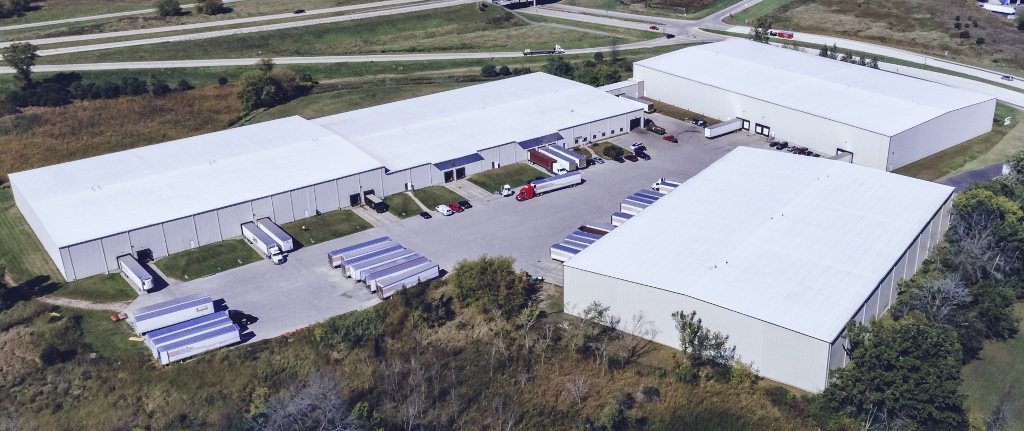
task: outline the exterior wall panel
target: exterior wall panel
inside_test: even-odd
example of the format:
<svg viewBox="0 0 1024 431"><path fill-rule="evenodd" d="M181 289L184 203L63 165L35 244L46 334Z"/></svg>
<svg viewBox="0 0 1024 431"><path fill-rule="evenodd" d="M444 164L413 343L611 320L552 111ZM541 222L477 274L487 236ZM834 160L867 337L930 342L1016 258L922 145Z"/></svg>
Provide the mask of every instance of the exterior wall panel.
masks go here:
<svg viewBox="0 0 1024 431"><path fill-rule="evenodd" d="M222 238L226 239L236 237L242 236L241 228L241 224L248 222L253 221L253 214L250 202L246 202L217 210Z"/></svg>
<svg viewBox="0 0 1024 431"><path fill-rule="evenodd" d="M119 264L117 258L124 255L132 253L131 244L127 233L123 233L106 237L101 240L108 273L109 272L119 271Z"/></svg>
<svg viewBox="0 0 1024 431"><path fill-rule="evenodd" d="M195 225L191 216L180 219L163 223L163 228L164 236L168 253L171 254L190 249L198 246L198 240Z"/></svg>
<svg viewBox="0 0 1024 431"><path fill-rule="evenodd" d="M74 280L78 278L74 270L73 263L71 258L69 249L67 247L59 249L59 255L61 256L60 263L58 266L64 274L66 280Z"/></svg>
<svg viewBox="0 0 1024 431"><path fill-rule="evenodd" d="M483 162L487 169L496 168L502 166L501 159L501 146L495 147L478 151L479 154L484 158Z"/></svg>
<svg viewBox="0 0 1024 431"><path fill-rule="evenodd" d="M193 217L194 222L197 232L197 236L200 246L222 241L220 226L216 210L204 213L198 214Z"/></svg>
<svg viewBox="0 0 1024 431"><path fill-rule="evenodd" d="M405 191L405 186L409 181L410 177L409 174L409 170L402 170L400 171L395 171L385 175L384 182L384 193L376 195L381 197Z"/></svg>
<svg viewBox="0 0 1024 431"><path fill-rule="evenodd" d="M100 239L88 242L69 247L69 254L74 266L74 271L78 279L94 275L107 273L107 268Z"/></svg>
<svg viewBox="0 0 1024 431"><path fill-rule="evenodd" d="M426 165L415 167L410 170L410 181L416 189L431 186L431 175L432 165Z"/></svg>
<svg viewBox="0 0 1024 431"><path fill-rule="evenodd" d="M516 154L516 149L518 148L521 150L517 143L510 143L498 147L499 151L499 166L503 166L514 163L519 161ZM525 155L525 150L523 152Z"/></svg>
<svg viewBox="0 0 1024 431"><path fill-rule="evenodd" d="M383 183L383 169L374 169L376 170L366 172L359 174L359 182L363 192L374 190L377 194L379 196L383 197L383 192L384 188Z"/></svg>
<svg viewBox="0 0 1024 431"><path fill-rule="evenodd" d="M311 216L315 214L315 197L312 187L307 187L290 192L292 212L295 221L297 220ZM241 235L239 227L239 235Z"/></svg>
<svg viewBox="0 0 1024 431"><path fill-rule="evenodd" d="M992 118L995 111L995 99L946 113L898 134L892 137L889 152L889 164L894 168L898 168L963 142L991 131L992 127Z"/></svg>
<svg viewBox="0 0 1024 431"><path fill-rule="evenodd" d="M354 194L360 194L359 176L350 176L337 180L337 186L339 191L340 205L342 208L350 206L350 196Z"/></svg>
<svg viewBox="0 0 1024 431"><path fill-rule="evenodd" d="M829 343L787 330L686 296L564 266L565 276L565 311L577 315L591 302L596 301L611 307L611 313L627 321L641 311L659 332L653 341L675 348L679 345L671 314L676 311L695 311L709 329L730 335L730 342L736 346L738 355L746 362L753 361L763 376L810 391L820 391L826 383L829 360Z"/></svg>
<svg viewBox="0 0 1024 431"><path fill-rule="evenodd" d="M275 223L280 224L291 222L295 220L292 208L291 199L291 194L288 192L272 196L272 202L274 207Z"/></svg>
<svg viewBox="0 0 1024 431"><path fill-rule="evenodd" d="M339 200L337 185L335 181L330 181L324 183L318 184L314 186L316 209L322 213L335 210L340 208L340 198Z"/></svg>
<svg viewBox="0 0 1024 431"><path fill-rule="evenodd" d="M168 255L163 229L161 225L156 225L134 230L129 232L129 238L132 246L133 256L136 256L139 251L147 249L151 251L153 258L160 258Z"/></svg>
<svg viewBox="0 0 1024 431"><path fill-rule="evenodd" d="M888 311L892 303L895 298L894 289L893 271L890 271L880 285L880 301L879 308L882 314Z"/></svg>
<svg viewBox="0 0 1024 431"><path fill-rule="evenodd" d="M251 201L252 211L254 219L269 218L276 221L272 197L265 197Z"/></svg>

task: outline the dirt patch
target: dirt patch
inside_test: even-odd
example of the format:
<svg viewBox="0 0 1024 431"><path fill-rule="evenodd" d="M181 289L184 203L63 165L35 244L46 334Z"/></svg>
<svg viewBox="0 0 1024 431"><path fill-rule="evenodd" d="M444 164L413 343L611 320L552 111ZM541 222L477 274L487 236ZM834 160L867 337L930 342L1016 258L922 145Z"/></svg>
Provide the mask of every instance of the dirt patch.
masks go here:
<svg viewBox="0 0 1024 431"><path fill-rule="evenodd" d="M31 329L22 326L18 326L0 334L0 376L16 376L22 375L26 371L37 365L36 358L39 354L39 348L32 343ZM0 381L5 378L0 377Z"/></svg>
<svg viewBox="0 0 1024 431"><path fill-rule="evenodd" d="M63 307L67 307L92 310L107 311L111 311L119 313L125 310L130 303L128 302L100 303L95 303L87 301L50 296L42 296L37 299L43 302Z"/></svg>

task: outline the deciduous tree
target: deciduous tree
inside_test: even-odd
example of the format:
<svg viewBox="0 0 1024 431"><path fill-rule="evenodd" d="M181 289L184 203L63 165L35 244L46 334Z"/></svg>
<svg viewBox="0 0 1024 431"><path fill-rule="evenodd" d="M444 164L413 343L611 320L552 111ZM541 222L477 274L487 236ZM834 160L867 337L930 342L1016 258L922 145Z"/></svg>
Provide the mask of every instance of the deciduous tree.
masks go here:
<svg viewBox="0 0 1024 431"><path fill-rule="evenodd" d="M38 57L38 48L27 42L17 42L12 44L0 51L5 65L14 69L14 81L16 89L23 90L31 87L32 83L31 75L35 62Z"/></svg>

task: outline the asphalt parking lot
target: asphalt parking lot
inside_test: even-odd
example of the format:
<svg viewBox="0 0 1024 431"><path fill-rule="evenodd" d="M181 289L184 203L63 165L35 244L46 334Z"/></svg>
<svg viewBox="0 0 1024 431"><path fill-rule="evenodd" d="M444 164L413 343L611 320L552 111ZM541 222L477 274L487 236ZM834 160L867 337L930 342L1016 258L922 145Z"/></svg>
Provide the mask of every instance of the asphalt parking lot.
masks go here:
<svg viewBox="0 0 1024 431"><path fill-rule="evenodd" d="M650 118L679 139L679 144L666 141L660 136L641 129L609 140L628 149L632 142L645 142L652 160L620 163L610 161L583 170L584 184L522 202L494 195L484 199L471 199L473 208L446 218L436 213L432 219L409 218L327 242L305 247L290 254L285 264L277 266L266 260L199 279L170 286L158 292L141 296L129 308L134 308L202 291L224 301L228 307L256 316L260 320L250 327L252 340L275 337L336 315L374 305L379 301L361 285L343 277L339 271L330 269L325 256L328 251L385 235L424 255L449 272L458 260L476 258L482 255L507 255L515 258L518 268L557 284L562 282L561 263L550 259L549 247L586 222L608 222L621 200L641 189L648 189L657 178L685 181L739 145L768 149L766 138L742 131L711 140L705 139L701 128L654 113Z"/></svg>

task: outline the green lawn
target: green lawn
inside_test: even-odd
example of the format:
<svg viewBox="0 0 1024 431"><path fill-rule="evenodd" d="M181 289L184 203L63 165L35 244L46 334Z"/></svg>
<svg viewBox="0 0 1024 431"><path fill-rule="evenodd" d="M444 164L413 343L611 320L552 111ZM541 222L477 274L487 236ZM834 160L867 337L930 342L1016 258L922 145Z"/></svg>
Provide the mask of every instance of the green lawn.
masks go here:
<svg viewBox="0 0 1024 431"><path fill-rule="evenodd" d="M605 156L603 152L606 147L619 147L618 146L607 141L602 141L596 143L590 144L587 148L594 153L599 156L603 158L607 161L611 161L609 157ZM619 148L623 149L625 155L633 154L630 150L620 147Z"/></svg>
<svg viewBox="0 0 1024 431"><path fill-rule="evenodd" d="M130 341L129 337L136 336L125 322L113 322L109 317L112 313L108 311L87 310L74 308L63 308L58 312L66 317L75 317L80 316L84 342L88 343L95 353L100 356L116 358L133 355L137 355L149 352L142 341Z"/></svg>
<svg viewBox="0 0 1024 431"><path fill-rule="evenodd" d="M420 189L414 190L413 193L427 208L432 209L439 205L466 200L465 198L443 186L431 186Z"/></svg>
<svg viewBox="0 0 1024 431"><path fill-rule="evenodd" d="M519 13L529 20L536 23L556 24L606 33L615 35L621 38L619 43L626 43L654 39L664 37L662 34L655 32L623 28L563 19L527 13Z"/></svg>
<svg viewBox="0 0 1024 431"><path fill-rule="evenodd" d="M733 14L723 20L724 22L735 25L744 25L748 20L751 21L762 16L769 14L778 8L794 0L761 0L760 2L743 10Z"/></svg>
<svg viewBox="0 0 1024 431"><path fill-rule="evenodd" d="M399 218L408 218L419 214L422 210L418 204L407 193L397 193L384 198L383 200L389 207L389 212Z"/></svg>
<svg viewBox="0 0 1024 431"><path fill-rule="evenodd" d="M15 204L12 189L2 189L0 193L0 264L6 267L7 272L15 283L21 283L40 275L49 277L54 281L62 281L63 278L20 212Z"/></svg>
<svg viewBox="0 0 1024 431"><path fill-rule="evenodd" d="M168 277L179 280L185 281L224 271L258 261L263 258L247 243L241 239L233 239L206 245L190 250L177 253L156 261L155 265Z"/></svg>
<svg viewBox="0 0 1024 431"><path fill-rule="evenodd" d="M138 295L136 291L120 273L113 273L88 277L63 284L60 288L51 295L55 296L101 303L130 301L135 299Z"/></svg>
<svg viewBox="0 0 1024 431"><path fill-rule="evenodd" d="M532 26L518 18L504 19L500 7L490 7L484 12L479 12L474 3L458 6L373 18L187 41L154 44L48 56L39 58L38 64L110 62L130 59L134 61L264 57L308 56L426 52L509 51L521 51L524 46L552 46L557 43L568 49L607 46L610 38L600 34L550 26Z"/></svg>
<svg viewBox="0 0 1024 431"><path fill-rule="evenodd" d="M992 131L988 133L894 170L893 172L903 175L931 181L944 177L956 171L970 162L988 153L1016 126L1019 112L1015 109L1001 103L997 103L995 115L1001 121L993 123ZM1011 117L1011 126L1004 126L1001 120L1006 117Z"/></svg>
<svg viewBox="0 0 1024 431"><path fill-rule="evenodd" d="M369 223L350 210L339 210L325 213L293 222L280 225L284 230L302 245L309 245L323 242L349 235L373 227Z"/></svg>
<svg viewBox="0 0 1024 431"><path fill-rule="evenodd" d="M594 156L585 146L581 146L576 148L570 150L585 157L590 158Z"/></svg>
<svg viewBox="0 0 1024 431"><path fill-rule="evenodd" d="M536 179L550 176L524 163L515 163L479 173L469 177L469 181L487 191L492 192L500 191L503 184L509 184L513 189L523 186L528 182Z"/></svg>
<svg viewBox="0 0 1024 431"><path fill-rule="evenodd" d="M1024 357L1024 324L1015 338L1005 342L985 342L984 349L980 354L981 358L967 365L962 372L963 382L960 390L967 395L967 405L971 415L979 418L989 415L1004 392L1009 391L1013 394L1014 400L1010 415L1010 423L1006 429L1019 430L1024 429L1024 361L1020 358ZM1017 303L1015 307L1016 314L1024 320L1024 303Z"/></svg>

